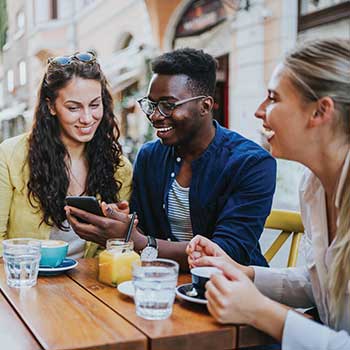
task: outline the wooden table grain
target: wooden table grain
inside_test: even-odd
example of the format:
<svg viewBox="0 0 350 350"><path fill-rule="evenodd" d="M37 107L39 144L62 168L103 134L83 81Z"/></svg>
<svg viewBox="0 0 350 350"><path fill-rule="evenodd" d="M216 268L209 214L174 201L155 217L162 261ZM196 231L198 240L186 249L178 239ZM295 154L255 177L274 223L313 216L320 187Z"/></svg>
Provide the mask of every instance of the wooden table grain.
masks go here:
<svg viewBox="0 0 350 350"><path fill-rule="evenodd" d="M0 272L0 288L8 303L19 316L23 323L44 350L101 349L136 349L140 350L147 349L147 338L133 326L109 307L100 301L70 278L65 275L46 277L39 277L37 285L33 287L20 289L7 287L4 270L1 265ZM20 339L12 338L13 346L9 346L5 349L14 349ZM40 349L39 346L29 345L20 349ZM1 307L1 316L4 311ZM2 338L0 338L0 344L2 344Z"/></svg>
<svg viewBox="0 0 350 350"><path fill-rule="evenodd" d="M42 349L42 348L31 333L26 327L23 323L21 319L19 319L15 311L11 307L8 303L4 295L0 292L0 348L3 349L19 350L28 349Z"/></svg>
<svg viewBox="0 0 350 350"><path fill-rule="evenodd" d="M274 343L273 339L261 332L251 327L243 325L219 325L209 314L205 305L195 304L179 300L175 301L173 312L169 319L160 321L153 321L145 320L137 316L135 312L135 306L132 299L123 295L111 288L98 282L97 279L97 262L93 259L86 259L81 262L81 268L72 271L68 274L72 279L88 290L100 300L107 304L120 315L130 322L145 334L148 338L150 342L150 350L176 349L180 350L209 349L237 349L248 346L251 346ZM190 276L182 274L179 278L178 284L181 284L190 282Z"/></svg>
<svg viewBox="0 0 350 350"><path fill-rule="evenodd" d="M4 270L0 265L0 329L9 330L5 334L0 330L0 344L9 344L3 349L42 349L46 350L101 349L143 349L154 350L237 349L247 346L268 344L273 341L270 337L250 327L242 325L220 325L210 316L205 306L179 300L175 301L173 313L167 320L156 321L144 320L136 315L133 300L119 293L116 289L97 282L97 259L81 259L77 268L64 275L48 277L39 277L36 287L21 290L10 288L6 285ZM190 275L179 275L179 284L190 282Z"/></svg>

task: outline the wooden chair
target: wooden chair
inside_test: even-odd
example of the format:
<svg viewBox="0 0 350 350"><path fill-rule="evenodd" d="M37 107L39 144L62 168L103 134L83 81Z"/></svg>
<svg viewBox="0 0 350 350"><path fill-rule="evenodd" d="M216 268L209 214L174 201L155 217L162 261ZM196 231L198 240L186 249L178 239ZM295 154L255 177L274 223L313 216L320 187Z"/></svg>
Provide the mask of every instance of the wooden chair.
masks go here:
<svg viewBox="0 0 350 350"><path fill-rule="evenodd" d="M297 262L298 252L300 242L304 229L302 222L301 217L299 212L283 210L272 210L265 223L265 228L268 229L283 230L279 235L273 242L264 255L267 261L270 262L283 245L290 235L292 235L292 240L289 253L288 262L287 267L295 267Z"/></svg>

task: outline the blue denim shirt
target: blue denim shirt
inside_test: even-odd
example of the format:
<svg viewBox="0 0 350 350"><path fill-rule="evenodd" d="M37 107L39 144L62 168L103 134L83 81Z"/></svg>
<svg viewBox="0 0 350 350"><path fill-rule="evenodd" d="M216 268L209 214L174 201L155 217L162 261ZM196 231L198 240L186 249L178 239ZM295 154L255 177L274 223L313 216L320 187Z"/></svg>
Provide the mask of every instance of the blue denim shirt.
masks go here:
<svg viewBox="0 0 350 350"><path fill-rule="evenodd" d="M193 235L200 234L210 238L239 263L266 266L266 261L261 253L258 241L263 230L266 218L270 213L275 186L276 176L276 163L269 153L255 143L232 131L222 127L214 120L216 130L215 137L202 155L192 162L192 176L189 194L191 223ZM147 234L162 239L177 240L172 234L167 214L168 202L168 194L172 183L179 172L183 160L176 153L176 148L164 145L158 140L144 144L140 150L135 161L134 168L133 191L131 201L131 210L137 212L139 220L139 227Z"/></svg>

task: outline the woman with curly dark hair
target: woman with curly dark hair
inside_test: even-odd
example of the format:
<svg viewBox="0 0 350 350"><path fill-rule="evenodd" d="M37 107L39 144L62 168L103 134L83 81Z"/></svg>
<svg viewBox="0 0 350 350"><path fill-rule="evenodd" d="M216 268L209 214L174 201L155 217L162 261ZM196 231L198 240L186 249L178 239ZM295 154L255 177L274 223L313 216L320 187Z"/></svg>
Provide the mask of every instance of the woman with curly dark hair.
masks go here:
<svg viewBox="0 0 350 350"><path fill-rule="evenodd" d="M123 155L118 141L119 131L113 111L113 101L107 86L107 82L94 55L90 53L79 53L74 55L58 57L50 59L38 92L38 99L34 117L34 122L31 132L4 141L0 146L0 238L29 237L44 239L60 239L70 242L68 255L75 258L94 255L97 248L96 244L87 243L76 235L66 220L64 208L66 195L90 195L108 203L129 199L131 190L132 172L131 165Z"/></svg>

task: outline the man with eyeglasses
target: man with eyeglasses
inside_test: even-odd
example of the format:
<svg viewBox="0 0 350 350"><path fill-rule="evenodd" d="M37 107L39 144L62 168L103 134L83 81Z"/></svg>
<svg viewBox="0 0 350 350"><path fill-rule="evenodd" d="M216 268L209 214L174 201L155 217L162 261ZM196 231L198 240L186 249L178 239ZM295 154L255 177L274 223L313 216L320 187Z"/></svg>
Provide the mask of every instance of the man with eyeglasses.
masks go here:
<svg viewBox="0 0 350 350"><path fill-rule="evenodd" d="M275 185L276 173L276 164L274 159L258 145L242 136L219 125L212 115L213 99L216 81L216 62L214 58L200 50L186 48L163 54L152 62L153 76L150 83L147 96L138 101L141 108L156 131L157 140L144 144L140 150L134 165L133 192L130 206L132 211L137 211L138 225L132 232L131 238L134 242L136 252L141 250L141 258L152 259L157 256L177 260L183 269L188 268L186 250L187 243L197 234L201 234L213 240L239 263L267 266L266 261L261 253L258 241L263 229L266 218L270 212ZM121 230L121 221L127 222L123 214L114 212L115 224L102 225L101 234L110 238L125 235L125 227Z"/></svg>

